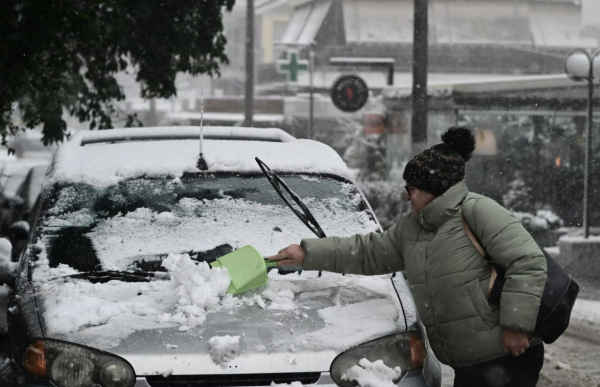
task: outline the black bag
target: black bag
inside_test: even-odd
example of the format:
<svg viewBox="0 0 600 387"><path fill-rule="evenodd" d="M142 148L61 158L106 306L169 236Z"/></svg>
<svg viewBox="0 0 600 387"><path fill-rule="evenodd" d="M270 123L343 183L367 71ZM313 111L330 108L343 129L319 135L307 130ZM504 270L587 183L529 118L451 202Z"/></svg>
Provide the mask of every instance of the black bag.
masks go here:
<svg viewBox="0 0 600 387"><path fill-rule="evenodd" d="M557 340L568 327L571 313L580 288L576 282L554 259L547 251L540 247L546 258L547 266L547 278L538 314L535 331L542 339L545 343L550 344ZM493 285L488 300L489 303L499 305L505 278L504 270L498 268L498 274L496 280Z"/></svg>
<svg viewBox="0 0 600 387"><path fill-rule="evenodd" d="M547 277L541 301L536 324L535 331L547 345L556 341L568 327L572 309L580 289L576 282L554 259L551 255L540 246L547 263ZM488 301L491 304L499 305L505 280L505 272L499 266L494 264L492 258L487 254L470 229L461 213L465 231L477 249L491 265L493 271L497 274L492 276L493 282L490 286Z"/></svg>

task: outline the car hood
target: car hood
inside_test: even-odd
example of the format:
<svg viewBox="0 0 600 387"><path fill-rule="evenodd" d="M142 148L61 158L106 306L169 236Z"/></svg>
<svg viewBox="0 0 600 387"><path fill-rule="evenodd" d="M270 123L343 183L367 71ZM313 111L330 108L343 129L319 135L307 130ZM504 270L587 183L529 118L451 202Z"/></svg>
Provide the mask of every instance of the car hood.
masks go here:
<svg viewBox="0 0 600 387"><path fill-rule="evenodd" d="M113 281L103 284L91 284L84 280L62 280L53 285L47 283L38 291L40 318L46 337L98 348L123 357L131 363L137 375L168 374L198 374L304 372L327 371L336 355L353 346L381 336L406 330L406 322L399 299L389 276L365 277L324 273L322 277L313 272L305 272L301 274L272 275L267 285L239 296L231 297L208 311L202 323L189 328L189 321L178 323L175 307L181 309L181 298L176 294L164 294L164 298L152 306L131 301L112 304L106 300L115 292L123 299L141 299L148 293L150 284ZM59 295L67 286L73 287L65 297ZM229 342L229 346L219 344L219 340Z"/></svg>

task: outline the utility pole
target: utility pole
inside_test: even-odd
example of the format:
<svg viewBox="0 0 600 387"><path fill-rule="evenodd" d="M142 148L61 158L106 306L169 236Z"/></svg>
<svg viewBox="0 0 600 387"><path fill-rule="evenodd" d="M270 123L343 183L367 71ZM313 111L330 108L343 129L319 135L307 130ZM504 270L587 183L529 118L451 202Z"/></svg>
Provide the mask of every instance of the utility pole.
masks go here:
<svg viewBox="0 0 600 387"><path fill-rule="evenodd" d="M245 98L244 107L245 113L244 126L249 127L253 126L254 96L254 0L247 0L246 5L247 5L246 30L246 44L245 51L246 49L245 64L246 75L245 84Z"/></svg>
<svg viewBox="0 0 600 387"><path fill-rule="evenodd" d="M313 138L314 124L314 82L313 78L314 74L314 60L315 54L312 45L309 48L309 127L308 138L311 139Z"/></svg>
<svg viewBox="0 0 600 387"><path fill-rule="evenodd" d="M413 155L425 148L427 143L427 119L428 107L427 84L428 60L428 0L414 0L414 27L413 50L413 77L412 100L412 123L411 127L412 149L411 149Z"/></svg>
<svg viewBox="0 0 600 387"><path fill-rule="evenodd" d="M592 180L594 165L594 158L592 146L593 142L593 128L594 130L593 115L594 80L600 79L600 67L596 64L600 56L600 51L582 50L577 49L570 52L565 61L565 71L569 78L576 81L586 81L588 88L587 108L586 131L585 154L584 177L583 212L582 224L585 238L589 238L590 232L589 205L595 196L590 195L590 187Z"/></svg>
<svg viewBox="0 0 600 387"><path fill-rule="evenodd" d="M590 73L588 81L587 121L586 119L587 126L586 133L587 138L586 142L585 155L586 162L584 170L584 190L583 205L584 209L583 216L583 222L582 226L584 231L584 237L588 238L590 234L590 225L589 206L591 197L590 196L590 176L592 175L593 159L592 142L593 144L593 96L594 92L593 77L593 66L590 64Z"/></svg>

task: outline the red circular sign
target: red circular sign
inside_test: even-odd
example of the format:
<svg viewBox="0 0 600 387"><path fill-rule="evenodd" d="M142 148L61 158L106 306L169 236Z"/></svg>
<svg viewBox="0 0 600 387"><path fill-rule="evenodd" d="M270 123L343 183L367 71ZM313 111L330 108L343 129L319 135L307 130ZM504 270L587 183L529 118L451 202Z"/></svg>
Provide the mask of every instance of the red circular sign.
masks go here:
<svg viewBox="0 0 600 387"><path fill-rule="evenodd" d="M334 84L331 93L332 101L336 107L345 112L354 112L362 108L366 103L368 99L368 88L365 82L360 77L353 75L341 76Z"/></svg>

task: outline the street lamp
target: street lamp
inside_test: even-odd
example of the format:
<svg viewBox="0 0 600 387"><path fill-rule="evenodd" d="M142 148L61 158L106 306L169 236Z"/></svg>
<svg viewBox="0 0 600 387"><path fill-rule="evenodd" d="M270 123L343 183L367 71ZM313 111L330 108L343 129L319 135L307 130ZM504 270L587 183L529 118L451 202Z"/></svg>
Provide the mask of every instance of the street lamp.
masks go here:
<svg viewBox="0 0 600 387"><path fill-rule="evenodd" d="M593 123L592 119L593 105L593 81L600 78L600 51L592 52L578 49L570 52L567 56L565 62L565 71L569 78L575 81L588 81L587 117L584 176L583 220L584 237L589 238L589 212L588 208L589 200L589 183L591 171L591 162L592 136L593 134L592 129Z"/></svg>

